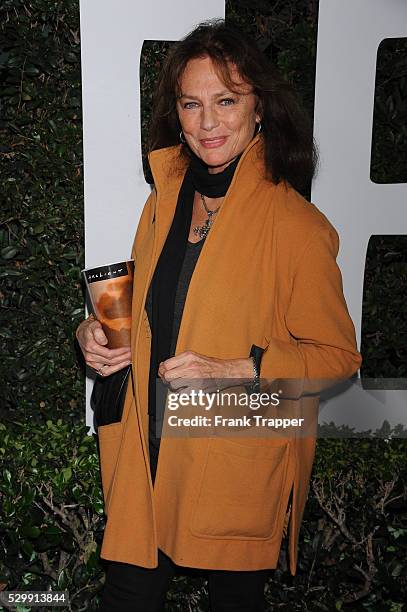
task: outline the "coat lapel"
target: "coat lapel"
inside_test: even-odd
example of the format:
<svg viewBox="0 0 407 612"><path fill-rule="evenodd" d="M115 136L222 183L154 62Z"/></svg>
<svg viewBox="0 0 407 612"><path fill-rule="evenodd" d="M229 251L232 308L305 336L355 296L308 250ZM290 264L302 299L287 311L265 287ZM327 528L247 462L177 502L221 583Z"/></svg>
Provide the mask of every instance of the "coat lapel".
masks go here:
<svg viewBox="0 0 407 612"><path fill-rule="evenodd" d="M232 182L222 204L221 208L203 246L191 279L185 303L177 341L177 353L188 348L189 333L186 329L194 319L193 315L202 305L202 288L209 276L216 274L217 264L222 256L224 237L226 232L239 232L245 225L245 216L252 214L249 206L254 192L264 179L264 165L262 151L263 139L257 135L248 145L237 165ZM158 193L156 218L159 222L156 228L157 236L157 243L154 255L154 268L162 249L173 218L177 202L178 194L185 172L178 179L170 178L164 174L175 163L169 154L179 156L179 147L153 152L150 157L150 162ZM222 296L222 279L219 279L219 291L217 295ZM238 193L234 187L238 177L240 188ZM231 267L234 261L229 261Z"/></svg>
<svg viewBox="0 0 407 612"><path fill-rule="evenodd" d="M151 334L147 318L144 314L144 306L148 288L171 225L176 209L179 191L186 171L187 165L180 160L180 145L155 151L150 154L149 159L157 195L156 198L154 219L142 244L143 252L138 254L133 303L133 354L138 356L143 324L146 328L145 333ZM259 152L263 140L257 135L245 150L236 169L230 188L204 245L192 277L186 300L177 343L177 350L185 350L184 344L188 342L188 331L185 335L185 322L191 321L191 315L197 308L200 301L200 285L216 265L216 261L222 251L222 242L225 231L233 231L234 224L242 222L241 211L247 215L247 204L250 194L264 177L264 168L262 158ZM136 359L136 380L145 380L144 372L145 365ZM136 391L138 405L143 415L146 409L144 393L142 399ZM238 193L233 189L237 176L242 187ZM150 355L143 352L143 362L149 362Z"/></svg>

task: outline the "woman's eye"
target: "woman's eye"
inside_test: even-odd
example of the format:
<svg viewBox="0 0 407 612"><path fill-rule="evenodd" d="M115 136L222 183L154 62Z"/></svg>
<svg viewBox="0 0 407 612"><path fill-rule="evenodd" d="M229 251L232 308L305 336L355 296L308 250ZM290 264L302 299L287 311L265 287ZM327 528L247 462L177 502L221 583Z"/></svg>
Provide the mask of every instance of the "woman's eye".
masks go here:
<svg viewBox="0 0 407 612"><path fill-rule="evenodd" d="M231 105L235 103L235 100L231 98L226 98L221 100L221 104L225 106Z"/></svg>
<svg viewBox="0 0 407 612"><path fill-rule="evenodd" d="M189 109L194 108L198 105L197 104L196 102L185 102L183 106L184 109Z"/></svg>

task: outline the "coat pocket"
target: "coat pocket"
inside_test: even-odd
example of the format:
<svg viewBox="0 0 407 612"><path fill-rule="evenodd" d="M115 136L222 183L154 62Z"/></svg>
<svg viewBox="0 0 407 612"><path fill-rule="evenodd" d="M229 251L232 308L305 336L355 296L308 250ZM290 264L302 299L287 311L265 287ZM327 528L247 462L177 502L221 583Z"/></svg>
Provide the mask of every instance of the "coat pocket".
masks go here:
<svg viewBox="0 0 407 612"><path fill-rule="evenodd" d="M261 540L271 538L279 527L287 483L290 447L290 443L286 440L260 446L239 444L225 439L211 439L197 499L192 515L191 530L194 535L207 538L240 539L256 539Z"/></svg>
<svg viewBox="0 0 407 612"><path fill-rule="evenodd" d="M98 427L98 433L101 475L103 494L105 505L105 513L108 514L108 503L116 466L119 453L122 436L123 424L120 422Z"/></svg>

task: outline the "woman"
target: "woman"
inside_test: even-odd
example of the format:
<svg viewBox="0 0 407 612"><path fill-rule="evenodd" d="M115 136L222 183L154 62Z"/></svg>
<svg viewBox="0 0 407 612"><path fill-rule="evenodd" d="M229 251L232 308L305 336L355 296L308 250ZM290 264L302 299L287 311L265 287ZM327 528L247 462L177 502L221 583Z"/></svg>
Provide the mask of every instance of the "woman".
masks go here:
<svg viewBox="0 0 407 612"><path fill-rule="evenodd" d="M88 364L106 377L132 362L134 384L129 384L121 422L99 427L102 478L107 519L101 557L110 560L102 610L162 610L168 583L178 566L207 569L212 610L264 610L264 586L270 569L276 568L283 534L289 532L290 571L295 575L298 533L305 504L315 448L315 436L241 438L160 436L162 402L156 392L156 378L177 389L192 379L218 380L229 379L283 381L293 408L315 415L320 388L351 376L361 365L353 328L342 293L341 276L335 261L339 238L325 216L296 192L313 177L315 156L310 128L291 90L252 43L239 31L220 21L202 24L173 48L163 68L158 86L152 128L150 163L155 187L143 210L134 242L135 277L131 350L109 350L99 322L89 319L81 324L76 333Z"/></svg>

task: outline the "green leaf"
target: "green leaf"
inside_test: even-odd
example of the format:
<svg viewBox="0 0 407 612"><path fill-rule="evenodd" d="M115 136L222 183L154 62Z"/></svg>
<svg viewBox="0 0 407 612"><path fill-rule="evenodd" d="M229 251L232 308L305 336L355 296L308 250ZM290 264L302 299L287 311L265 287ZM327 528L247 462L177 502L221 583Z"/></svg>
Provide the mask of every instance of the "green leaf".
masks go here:
<svg viewBox="0 0 407 612"><path fill-rule="evenodd" d="M44 227L43 223L39 222L33 228L33 233L36 234L40 234L44 232Z"/></svg>
<svg viewBox="0 0 407 612"><path fill-rule="evenodd" d="M10 245L6 247L1 250L1 256L2 258L7 260L11 259L17 254L18 250L16 247Z"/></svg>
<svg viewBox="0 0 407 612"><path fill-rule="evenodd" d="M33 538L38 538L41 533L41 530L36 526L30 525L26 525L28 526L23 527L23 534L28 537Z"/></svg>
<svg viewBox="0 0 407 612"><path fill-rule="evenodd" d="M26 75L31 76L37 76L40 72L39 70L36 66L32 65L26 65L24 70Z"/></svg>
<svg viewBox="0 0 407 612"><path fill-rule="evenodd" d="M70 63L75 63L78 61L78 57L77 54L71 51L69 51L65 53L65 60Z"/></svg>
<svg viewBox="0 0 407 612"><path fill-rule="evenodd" d="M72 469L69 467L62 469L62 473L64 481L67 482L71 479L72 475Z"/></svg>

